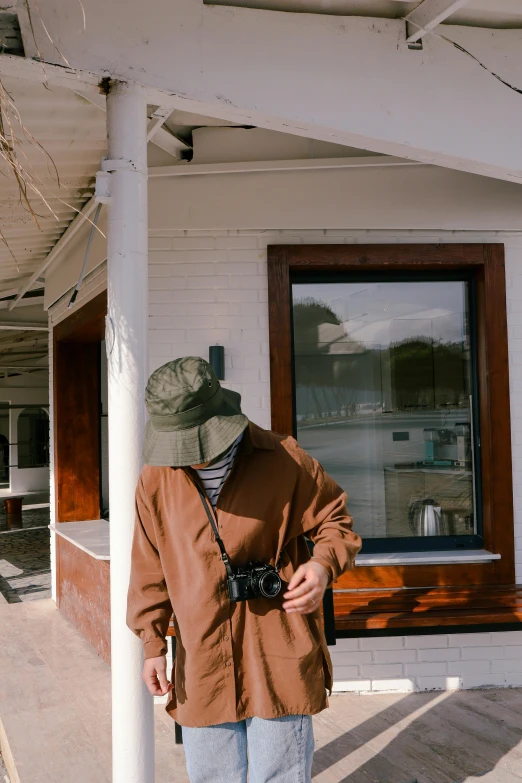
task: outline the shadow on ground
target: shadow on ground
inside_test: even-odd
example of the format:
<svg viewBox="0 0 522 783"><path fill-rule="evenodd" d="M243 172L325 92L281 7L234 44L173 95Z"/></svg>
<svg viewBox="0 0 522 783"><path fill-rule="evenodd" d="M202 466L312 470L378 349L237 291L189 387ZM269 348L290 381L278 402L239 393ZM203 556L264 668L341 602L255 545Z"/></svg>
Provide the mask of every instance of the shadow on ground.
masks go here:
<svg viewBox="0 0 522 783"><path fill-rule="evenodd" d="M319 749L314 756L313 781L347 783L461 783L482 778L493 783L522 781L522 750L516 750L522 739L522 690L508 689L439 693L411 694L357 725ZM370 697L354 696L355 704L361 699ZM338 726L341 721L332 715ZM505 764L499 764L508 755Z"/></svg>

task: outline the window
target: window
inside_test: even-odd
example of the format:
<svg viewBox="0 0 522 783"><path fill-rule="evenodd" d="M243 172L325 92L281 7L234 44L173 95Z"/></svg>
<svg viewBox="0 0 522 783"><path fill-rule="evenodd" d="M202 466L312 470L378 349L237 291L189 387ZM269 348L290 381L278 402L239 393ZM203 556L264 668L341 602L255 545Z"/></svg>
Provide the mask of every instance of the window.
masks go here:
<svg viewBox="0 0 522 783"><path fill-rule="evenodd" d="M346 274L337 278L313 278L297 274L292 276L294 400L295 429L299 443L317 459L350 496L350 510L357 522L357 529L365 541L365 552L441 549L483 548L483 540L477 499L480 495L476 393L472 279L414 276Z"/></svg>
<svg viewBox="0 0 522 783"><path fill-rule="evenodd" d="M26 468L45 467L49 466L49 418L44 408L24 408L18 419L18 467L22 469Z"/></svg>
<svg viewBox="0 0 522 783"><path fill-rule="evenodd" d="M475 625L518 622L522 616L522 599L515 587L513 509L506 292L503 246L478 244L412 245L289 245L268 247L269 312L272 430L294 435L349 492L349 506L363 540L363 556L355 569L340 578L333 591L337 630Z"/></svg>

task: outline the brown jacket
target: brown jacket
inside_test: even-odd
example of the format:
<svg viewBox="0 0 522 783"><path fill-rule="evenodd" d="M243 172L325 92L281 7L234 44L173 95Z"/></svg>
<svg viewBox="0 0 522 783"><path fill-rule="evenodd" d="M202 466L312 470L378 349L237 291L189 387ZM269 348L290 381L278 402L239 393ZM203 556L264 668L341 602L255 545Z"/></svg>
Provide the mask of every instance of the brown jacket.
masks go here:
<svg viewBox="0 0 522 783"><path fill-rule="evenodd" d="M137 490L137 512L128 600L127 624L142 639L146 659L166 652L165 635L173 612L177 646L173 676L174 688L166 710L183 726L205 726L253 717L269 718L290 714L315 714L327 706L326 689L331 689L331 663L323 632L320 611L307 615L282 611L282 594L273 600L260 598L230 604L226 586L226 575L220 552L195 485L200 480L192 469L145 466ZM304 534L315 542L314 559L325 565L332 581L351 566L361 545L345 506L346 494L291 437L282 438L251 423L241 442L236 460L217 502L217 516L220 532L233 565L243 565L254 559L275 564L281 556L283 582L287 582L298 566L310 558Z"/></svg>

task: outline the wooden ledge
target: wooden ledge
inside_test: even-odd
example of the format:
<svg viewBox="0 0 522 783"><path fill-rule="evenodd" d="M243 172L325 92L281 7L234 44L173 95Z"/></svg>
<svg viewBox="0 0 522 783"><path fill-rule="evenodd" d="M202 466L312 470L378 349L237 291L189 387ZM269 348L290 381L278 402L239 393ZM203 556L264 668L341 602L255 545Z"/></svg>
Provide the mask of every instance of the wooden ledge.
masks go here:
<svg viewBox="0 0 522 783"><path fill-rule="evenodd" d="M391 590L334 590L335 626L338 631L396 628L499 624L510 623L522 623L522 585L500 586L486 586L476 587L410 588Z"/></svg>

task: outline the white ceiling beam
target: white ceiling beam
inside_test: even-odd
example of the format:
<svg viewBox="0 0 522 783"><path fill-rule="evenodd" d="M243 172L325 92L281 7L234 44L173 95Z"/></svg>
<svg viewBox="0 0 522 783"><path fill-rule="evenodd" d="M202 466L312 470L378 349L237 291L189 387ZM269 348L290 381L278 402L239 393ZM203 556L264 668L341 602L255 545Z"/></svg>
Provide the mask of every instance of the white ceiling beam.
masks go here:
<svg viewBox="0 0 522 783"><path fill-rule="evenodd" d="M414 43L419 41L426 35L459 9L468 3L470 0L423 0L416 8L405 17L408 24L411 25L411 32L407 38L407 43Z"/></svg>
<svg viewBox="0 0 522 783"><path fill-rule="evenodd" d="M262 172L307 171L331 169L336 170L342 169L394 167L407 167L424 165L415 161L383 156L364 156L356 157L292 160L270 161L237 162L202 164L189 163L183 166L177 165L170 166L152 167L148 170L149 178L233 174L248 174Z"/></svg>
<svg viewBox="0 0 522 783"><path fill-rule="evenodd" d="M166 119L159 117L154 117L149 120L147 128L147 140L165 151L178 160L182 158L182 153L191 149L191 147L162 126Z"/></svg>
<svg viewBox="0 0 522 783"><path fill-rule="evenodd" d="M29 289L32 284L41 276L56 257L71 240L84 223L91 215L94 211L97 205L97 200L93 196L85 205L80 213L79 212L50 252L25 284L21 286L14 300L9 303L8 309L11 311L19 304L23 304L22 298Z"/></svg>
<svg viewBox="0 0 522 783"><path fill-rule="evenodd" d="M405 45L404 20L327 16L271 12L240 8L223 9L192 0L151 3L145 16L139 0L129 0L125 15L117 3L89 0L89 23L86 29L79 29L76 5L57 0L40 0L39 7L54 45L49 42L43 31L36 31L38 47L45 61L58 62L57 45L77 70L46 65L48 79L82 91L84 83L96 92L95 82L103 76L139 82L147 88L148 104L180 109L233 122L336 143L519 183L522 179L522 146L518 135L522 123L521 98L446 41L432 35L425 38L422 66ZM478 53L487 67L515 86L520 85L522 69L522 30L453 26L444 33L467 50ZM0 58L0 73L43 81L41 63L3 54ZM245 52L248 52L248 79L245 79ZM158 29L169 29L169 36L158 36ZM134 23L139 13L140 25Z"/></svg>
<svg viewBox="0 0 522 783"><path fill-rule="evenodd" d="M77 91L79 87L85 92L92 95L99 95L99 84L104 75L91 72L86 72L50 63L44 63L34 60L14 55L2 54L0 60L0 76L18 78L44 84L51 84Z"/></svg>
<svg viewBox="0 0 522 783"><path fill-rule="evenodd" d="M12 287L7 289L0 289L0 299L12 296L15 296L18 292L20 288L20 283L16 287ZM30 286L30 290L37 288L43 288L45 284L41 283L35 283ZM23 284L23 281L20 282Z"/></svg>
<svg viewBox="0 0 522 783"><path fill-rule="evenodd" d="M26 299L22 299L17 301L18 306L34 306L43 305L44 301L44 296L33 297ZM12 310L12 302L8 301L0 301L0 309L5 309Z"/></svg>
<svg viewBox="0 0 522 783"><path fill-rule="evenodd" d="M123 15L119 3L89 0L89 23L84 31L78 25L77 6L58 0L39 0L39 8L55 46L47 40L44 31L36 31L38 48L47 61L59 62L56 45L76 68L144 84L150 105L176 108L226 120L350 146L515 182L522 183L522 148L519 131L522 126L522 100L514 93L449 43L433 35L425 37L422 63L407 49L404 20L287 13L232 7L224 9L192 0L150 3L144 16L140 0L129 0ZM515 86L520 85L522 69L522 30L451 26L444 33L470 52L477 52L487 67ZM158 29L169 29L169 36L159 36Z"/></svg>
<svg viewBox="0 0 522 783"><path fill-rule="evenodd" d="M44 325L32 324L22 322L0 323L0 331L4 330L9 331L27 331L48 332L50 331L49 327Z"/></svg>
<svg viewBox="0 0 522 783"><path fill-rule="evenodd" d="M159 107L152 115L149 121L147 129L147 141L167 152L173 157L177 159L182 159L182 153L192 148L176 136L163 127L164 123L172 112L172 108ZM91 95L80 90L75 90L77 95L91 103L104 112L106 111L106 98L102 95Z"/></svg>

